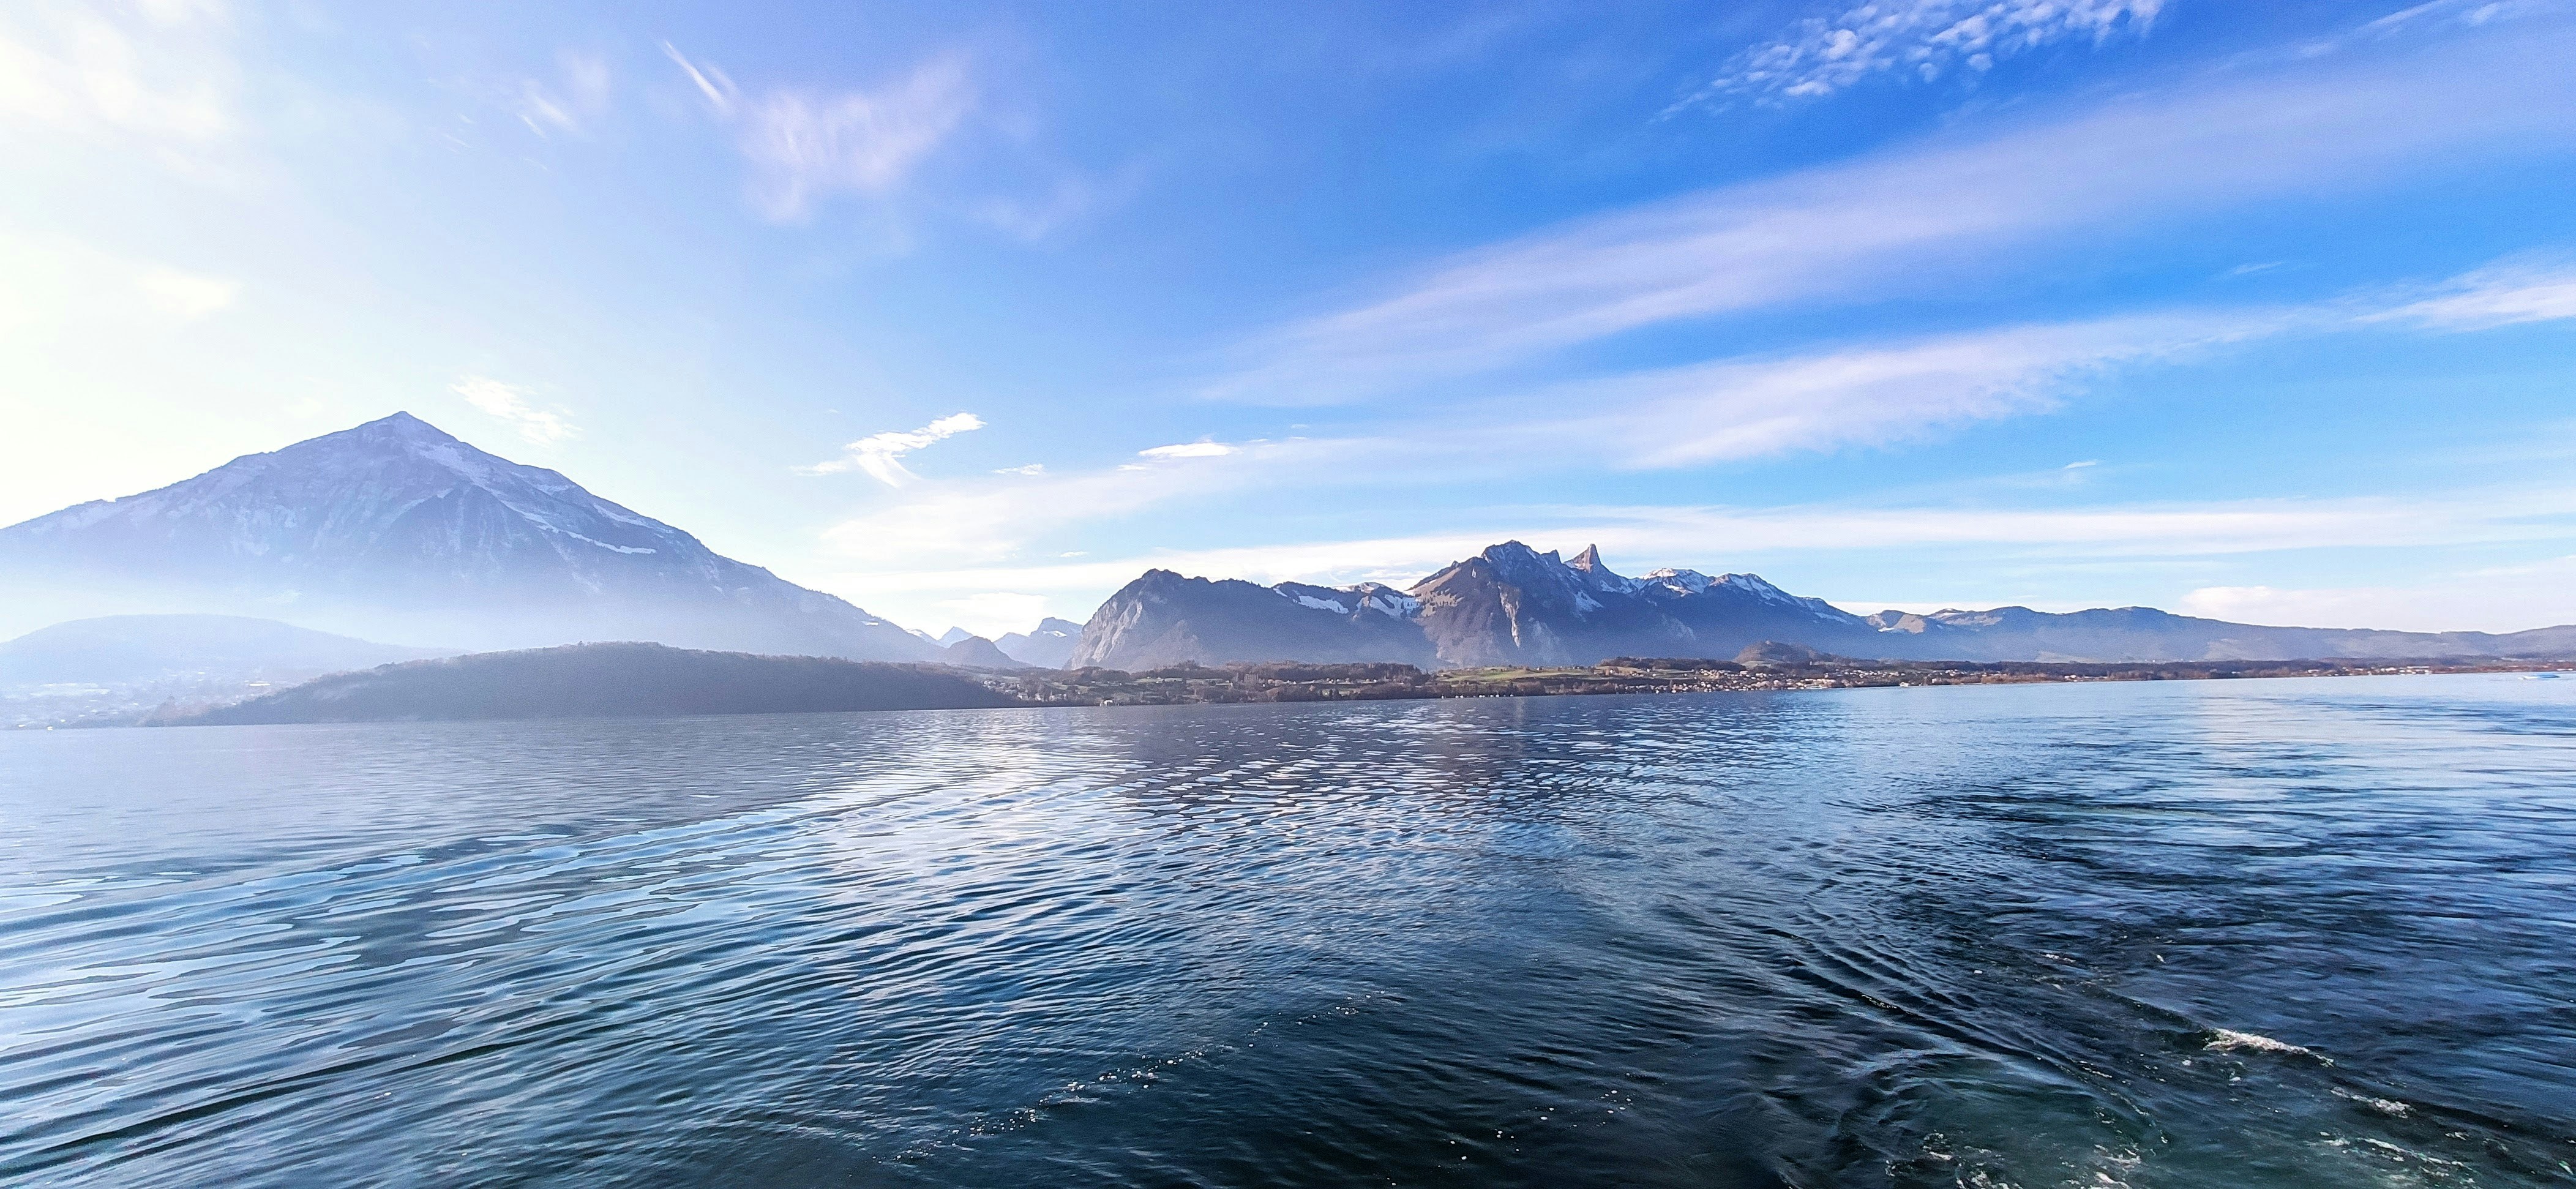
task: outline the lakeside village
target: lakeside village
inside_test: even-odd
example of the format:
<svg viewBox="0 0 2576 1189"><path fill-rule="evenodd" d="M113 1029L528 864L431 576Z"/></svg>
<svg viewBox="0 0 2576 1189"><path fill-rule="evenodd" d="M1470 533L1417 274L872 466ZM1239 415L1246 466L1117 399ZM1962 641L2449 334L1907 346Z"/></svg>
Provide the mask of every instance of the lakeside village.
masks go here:
<svg viewBox="0 0 2576 1189"><path fill-rule="evenodd" d="M1467 668L1431 671L1400 663L1239 663L1216 667L1188 664L1136 672L1096 668L994 672L984 675L987 686L1040 705L1145 705L1412 699L1546 695L1671 693L2120 681L2150 681L2490 672L2576 673L2576 661L2457 660L2202 661L2115 663L1919 661L1872 661L1818 653L1805 647L1765 642L1746 649L1734 659L1617 657L1592 666Z"/></svg>

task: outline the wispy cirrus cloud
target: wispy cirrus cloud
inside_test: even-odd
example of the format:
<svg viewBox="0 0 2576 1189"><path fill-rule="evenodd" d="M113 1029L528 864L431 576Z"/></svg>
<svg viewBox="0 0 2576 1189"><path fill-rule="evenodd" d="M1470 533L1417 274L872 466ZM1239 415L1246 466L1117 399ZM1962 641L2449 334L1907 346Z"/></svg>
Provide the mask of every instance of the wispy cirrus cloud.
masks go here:
<svg viewBox="0 0 2576 1189"><path fill-rule="evenodd" d="M1642 328L1788 307L1887 299L1930 292L2010 254L2045 250L2251 202L2352 191L2387 178L2483 156L2530 157L2564 152L2576 139L2576 74L2562 68L2576 35L2556 24L2523 26L2518 37L2470 37L2392 60L2342 57L2280 77L2183 88L1999 128L1573 222L1442 260L1379 297L1283 327L1247 342L1206 390L1214 397L1292 404L1358 400L1444 378L1493 372Z"/></svg>
<svg viewBox="0 0 2576 1189"><path fill-rule="evenodd" d="M66 4L13 6L0 14L0 128L37 127L89 137L112 135L156 144L173 154L195 154L241 130L239 72L225 43L221 5L157 3L140 6L140 20L120 18L86 6Z"/></svg>
<svg viewBox="0 0 2576 1189"><path fill-rule="evenodd" d="M1731 360L1635 373L1551 389L1545 404L1599 411L1573 420L1523 422L1529 434L1558 447L1586 443L1612 465L1659 469L1799 452L1886 446L1969 424L2054 409L2091 378L2115 368L2171 360L2206 349L2263 337L2299 321L2297 313L2253 310L2127 317L2073 323L2028 325L1852 347L1773 359Z"/></svg>
<svg viewBox="0 0 2576 1189"><path fill-rule="evenodd" d="M2473 332L2510 324L2576 319L2576 267L2525 264L2481 268L2423 290L2400 287L2305 305L2178 310L2071 322L2015 325L1947 334L1847 344L1817 351L1645 370L1545 388L1501 417L1457 411L1500 429L1449 428L1443 436L1487 452L1514 442L1529 454L1582 454L1614 467L1658 470L1802 452L1881 447L1922 439L1974 423L2048 412L2077 396L2095 379L2125 370L2187 362L2223 350L2281 337L2352 333L2396 325L2437 333ZM1548 409L1584 409L1578 416L1549 416Z"/></svg>
<svg viewBox="0 0 2576 1189"><path fill-rule="evenodd" d="M2438 333L2478 331L2493 321L2426 316L2418 289L2367 294L2306 305L2185 310L1854 343L1775 356L1733 358L1539 388L1504 400L1429 407L1409 418L1373 421L1368 435L1235 443L1207 441L1152 447L1102 469L1054 472L1035 467L935 485L903 503L850 520L827 534L837 555L887 560L1003 562L1061 531L1252 492L1400 486L1583 469L1668 470L1784 454L1888 447L1972 425L2055 410L2099 378L2135 368L2179 364L2270 339L2364 332L2396 324ZM2567 317L2539 297L2576 288L2576 272L2481 270L2435 288L2450 298L2516 311L2516 318ZM1938 520L1898 526L1930 543L1945 540ZM2143 516L2127 522L2141 532L2178 532L2177 523ZM2259 527L2293 523L2268 513L2236 522ZM1705 525L1709 532L1740 535L1748 525ZM2205 517L2188 522L2213 531L2228 522ZM2220 533L2202 551L2232 548ZM2023 533L2050 521L2024 518Z"/></svg>
<svg viewBox="0 0 2576 1189"><path fill-rule="evenodd" d="M2576 554L2525 565L2480 568L2466 573L2422 575L2412 583L2337 587L2210 586L2193 589L2178 601L2175 608L2184 613L2241 622L2282 625L2387 628L2434 631L2479 629L2506 631L2576 622L2576 610L2569 607L2564 593L2576 585Z"/></svg>
<svg viewBox="0 0 2576 1189"><path fill-rule="evenodd" d="M554 132L580 134L610 107L611 92L610 70L604 57L565 50L559 57L559 78L551 80L523 79L514 100L515 114L532 131L543 137Z"/></svg>
<svg viewBox="0 0 2576 1189"><path fill-rule="evenodd" d="M835 195L880 196L892 190L958 129L979 98L966 59L959 54L934 55L900 78L872 90L779 89L748 99L723 69L691 59L666 41L663 48L717 115L737 124L739 149L752 167L750 194L755 209L776 222L797 222L807 218L818 203Z"/></svg>
<svg viewBox="0 0 2576 1189"><path fill-rule="evenodd" d="M578 435L578 430L564 413L535 407L528 399L528 390L482 376L467 376L451 386L450 390L478 410L510 425L531 444L549 445Z"/></svg>
<svg viewBox="0 0 2576 1189"><path fill-rule="evenodd" d="M188 322L219 312L232 306L240 291L240 283L230 279L207 276L162 266L153 266L144 270L135 280L136 287L153 308Z"/></svg>
<svg viewBox="0 0 2576 1189"><path fill-rule="evenodd" d="M2060 41L2083 39L2099 43L2119 34L2145 36L2162 9L2164 0L1873 0L1832 15L1802 19L1777 39L1743 50L1722 73L1677 107L1743 95L1767 100L1818 98L1878 75L1892 75L1929 82L1955 70L1986 71L2001 59Z"/></svg>
<svg viewBox="0 0 2576 1189"><path fill-rule="evenodd" d="M799 474L815 475L861 471L889 486L903 487L919 477L902 465L901 460L909 454L955 435L983 428L986 423L973 413L960 412L935 420L915 430L883 432L848 443L841 458L814 465L795 468Z"/></svg>
<svg viewBox="0 0 2576 1189"><path fill-rule="evenodd" d="M2436 295L2365 316L2370 321L2408 322L2445 330L2471 330L2520 323L2576 318L2576 268L2507 264L2467 274L2441 287Z"/></svg>
<svg viewBox="0 0 2576 1189"><path fill-rule="evenodd" d="M1142 460L1088 470L1058 472L1037 468L1014 468L1004 474L924 485L903 502L854 517L827 530L823 540L832 554L847 559L906 563L993 562L1014 556L1036 541L1069 527L1112 520L1183 500L1207 500L1288 481L1295 475L1345 470L1394 455L1401 449L1393 442L1348 438L1234 443L1194 443L1175 452L1157 449L1140 452Z"/></svg>
<svg viewBox="0 0 2576 1189"><path fill-rule="evenodd" d="M1314 540L1020 564L869 568L827 577L826 586L878 608L931 607L961 591L998 590L1046 594L1051 612L1080 618L1100 599L1149 567L1268 583L1291 580L1335 584L1377 580L1401 587L1505 538L1566 551L1597 543L1617 566L1679 565L1710 571L1803 564L1799 559L1845 554L1974 556L2015 569L2113 563L2129 568L2158 559L2201 559L2322 548L2422 548L2476 543L2576 541L2576 487L2497 487L2434 493L2415 498L2293 499L2100 503L2034 508L1848 502L1745 506L1535 505L1487 509L1437 530L1401 536ZM2429 630L2474 627L2508 630L2568 619L2552 581L2564 581L2565 563L2480 578L2501 585L2482 602L2435 598L2480 576L2437 582L2419 598L2381 597L2335 602L2316 593L2205 587L2180 601L2180 610L2233 617ZM1867 612L1892 603L1867 591L1826 592L1848 608ZM1998 594L1965 605L2030 601Z"/></svg>

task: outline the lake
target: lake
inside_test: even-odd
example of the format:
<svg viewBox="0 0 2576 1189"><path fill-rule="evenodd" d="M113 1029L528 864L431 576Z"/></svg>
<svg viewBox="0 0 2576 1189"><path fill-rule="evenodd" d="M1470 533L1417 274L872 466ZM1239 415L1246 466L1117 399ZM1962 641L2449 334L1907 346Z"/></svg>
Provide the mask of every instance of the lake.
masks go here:
<svg viewBox="0 0 2576 1189"><path fill-rule="evenodd" d="M532 723L240 727L0 733L0 1182L31 1185L817 1185L2566 1186L2576 1150L2576 680L2470 675L1302 705L1018 710Z"/></svg>

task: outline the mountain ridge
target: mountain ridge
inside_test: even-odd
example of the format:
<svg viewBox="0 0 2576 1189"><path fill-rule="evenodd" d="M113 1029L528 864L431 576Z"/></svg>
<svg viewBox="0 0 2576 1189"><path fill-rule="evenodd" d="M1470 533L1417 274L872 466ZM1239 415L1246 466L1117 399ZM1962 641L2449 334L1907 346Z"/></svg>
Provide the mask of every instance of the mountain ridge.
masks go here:
<svg viewBox="0 0 2576 1189"><path fill-rule="evenodd" d="M2047 613L2021 607L1859 616L1814 597L1795 595L1749 572L1712 575L1670 567L1632 578L1612 572L1592 547L1568 559L1509 540L1452 564L1399 592L1374 582L1339 588L1287 582L1272 587L1151 570L1106 600L1086 624L1067 665L1135 669L1186 663L1386 661L1449 667L1589 665L1614 655L1726 656L1765 641L1846 656L1895 660L2143 662L2147 661L2576 657L2576 624L2505 634L2276 627L2195 618L2142 607Z"/></svg>
<svg viewBox="0 0 2576 1189"><path fill-rule="evenodd" d="M0 529L0 566L26 591L191 612L270 615L291 609L296 619L345 634L491 648L609 639L650 639L681 646L908 661L937 661L943 650L835 596L797 586L764 569L717 554L686 532L593 494L559 472L509 461L469 445L405 411L355 427L241 458L175 484L122 498L84 503Z"/></svg>

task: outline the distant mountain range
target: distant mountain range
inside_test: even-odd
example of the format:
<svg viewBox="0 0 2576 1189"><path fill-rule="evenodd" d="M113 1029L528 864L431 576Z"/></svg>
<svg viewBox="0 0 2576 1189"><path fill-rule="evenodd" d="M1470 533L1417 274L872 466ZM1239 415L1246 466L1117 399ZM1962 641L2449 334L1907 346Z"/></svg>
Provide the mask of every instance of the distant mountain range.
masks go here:
<svg viewBox="0 0 2576 1189"><path fill-rule="evenodd" d="M157 491L73 507L0 530L0 631L116 612L166 613L157 625L123 624L144 653L230 655L233 669L327 670L402 659L353 636L479 651L622 639L745 653L952 664L975 668L1094 666L1132 670L1238 661L1397 662L1425 667L1580 665L1613 656L1726 657L1766 640L1864 659L2099 661L2576 657L2576 625L2502 635L2265 627L2191 618L2139 607L2050 614L2022 608L1860 616L1747 575L1667 569L1632 578L1613 573L1592 548L1568 560L1507 541L1400 590L1387 586L1258 585L1151 570L1112 596L1082 626L1057 618L993 642L955 628L935 639L712 551L688 533L594 495L559 473L492 456L402 412L232 463ZM55 664L61 681L116 682L112 646L91 639L90 666ZM19 641L24 658L79 642L82 630L66 624L63 636ZM277 617L343 634L338 645L300 636Z"/></svg>
<svg viewBox="0 0 2576 1189"><path fill-rule="evenodd" d="M1752 574L1709 575L1670 568L1631 578L1611 572L1591 548L1571 560L1506 541L1400 591L1374 583L1342 588L1189 578L1167 570L1151 570L1108 599L1085 626L1067 664L1134 670L1186 663L1392 661L1432 667L1589 665L1611 656L1728 657L1758 643L1778 642L1845 656L1908 660L2059 661L2284 660L2330 658L2551 658L2576 656L2576 625L2506 634L2266 627L2179 616L2141 607L2048 614L2018 607L1921 615L1890 611L1861 617L1814 598L1793 595Z"/></svg>
<svg viewBox="0 0 2576 1189"><path fill-rule="evenodd" d="M281 616L366 636L489 648L625 639L753 652L912 661L943 660L944 649L844 601L714 553L688 533L599 497L555 471L517 464L476 449L405 412L243 459L157 491L71 508L0 530L0 595L32 605Z"/></svg>
<svg viewBox="0 0 2576 1189"><path fill-rule="evenodd" d="M1032 632L1006 634L994 642L1008 656L1032 667L1045 668L1062 668L1070 658L1081 637L1083 625L1058 618L1045 617Z"/></svg>

